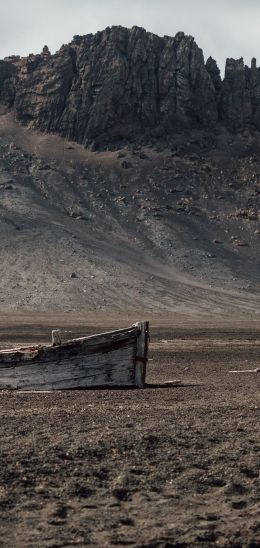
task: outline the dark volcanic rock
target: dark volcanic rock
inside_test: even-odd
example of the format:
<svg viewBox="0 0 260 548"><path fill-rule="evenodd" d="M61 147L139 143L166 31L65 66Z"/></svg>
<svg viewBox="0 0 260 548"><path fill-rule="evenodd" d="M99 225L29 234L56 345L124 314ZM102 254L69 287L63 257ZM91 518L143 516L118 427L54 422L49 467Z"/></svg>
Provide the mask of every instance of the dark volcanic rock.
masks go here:
<svg viewBox="0 0 260 548"><path fill-rule="evenodd" d="M72 54L70 47L66 46L61 49L57 54L48 59L44 55L31 57L20 68L20 79L17 85L17 90L15 100L15 108L19 120L25 123L30 123L30 126L45 131L61 132L61 120L72 84L75 72Z"/></svg>
<svg viewBox="0 0 260 548"><path fill-rule="evenodd" d="M15 96L15 90L17 78L17 72L15 67L9 62L4 61L0 61L0 103L4 105L9 106L13 104Z"/></svg>
<svg viewBox="0 0 260 548"><path fill-rule="evenodd" d="M179 32L175 37L159 37L135 26L131 30L121 27L111 27L94 35L76 36L70 44L61 48L56 54L51 55L46 45L40 55L31 55L26 58L9 58L0 64L0 101L6 105L13 106L20 121L42 131L53 132L96 149L118 141L170 135L185 128L212 129L220 121L234 131L249 127L260 128L260 70L253 61L251 70L241 61L228 60L223 83L216 62L210 57L205 65L202 51L191 37Z"/></svg>
<svg viewBox="0 0 260 548"><path fill-rule="evenodd" d="M211 78L212 82L214 86L215 94L215 98L219 109L221 103L222 89L222 82L221 78L220 71L216 62L212 57L209 57L206 63L206 68Z"/></svg>
<svg viewBox="0 0 260 548"><path fill-rule="evenodd" d="M234 131L255 127L259 132L260 128L260 68L257 68L255 59L252 60L251 68L244 65L243 57L239 60L227 59L226 65L225 76L222 86L222 118L226 126Z"/></svg>
<svg viewBox="0 0 260 548"><path fill-rule="evenodd" d="M158 77L158 88L159 116L160 122L164 129L173 130L177 127L202 126L208 126L217 121L217 111L213 85L205 66L202 50L199 49L192 37L186 36L182 33L179 33L173 38L164 39L165 43L160 58Z"/></svg>

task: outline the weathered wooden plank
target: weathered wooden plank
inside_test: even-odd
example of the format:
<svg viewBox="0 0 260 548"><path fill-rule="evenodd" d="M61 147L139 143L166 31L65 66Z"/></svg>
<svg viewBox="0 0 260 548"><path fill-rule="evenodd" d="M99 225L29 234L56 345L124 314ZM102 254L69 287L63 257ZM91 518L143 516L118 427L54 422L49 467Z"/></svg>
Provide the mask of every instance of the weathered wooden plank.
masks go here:
<svg viewBox="0 0 260 548"><path fill-rule="evenodd" d="M91 354L100 351L109 351L119 347L123 343L128 340L136 341L136 338L139 332L138 328L135 327L103 334L71 340L64 343L59 346L49 346L34 348L30 353L30 349L20 349L9 351L0 351L0 368L3 363L10 363L10 365L16 362L23 362L23 360L35 359L35 356L42 360L53 359L56 357L69 356L84 352L84 353Z"/></svg>
<svg viewBox="0 0 260 548"><path fill-rule="evenodd" d="M118 349L107 355L102 353L86 357L82 356L69 360L64 360L60 365L47 362L43 363L39 362L16 367L10 370L10 368L1 372L0 388L33 389L46 388L51 389L74 388L83 386L126 385L134 385L134 349L131 345L123 349Z"/></svg>

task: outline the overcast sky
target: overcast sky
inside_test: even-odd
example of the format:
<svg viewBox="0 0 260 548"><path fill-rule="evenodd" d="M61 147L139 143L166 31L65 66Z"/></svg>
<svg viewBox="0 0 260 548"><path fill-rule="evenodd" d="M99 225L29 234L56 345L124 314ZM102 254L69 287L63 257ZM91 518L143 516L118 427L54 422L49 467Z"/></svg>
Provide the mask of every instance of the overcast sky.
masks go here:
<svg viewBox="0 0 260 548"><path fill-rule="evenodd" d="M62 44L70 41L75 34L83 34L92 33L112 25L121 25L129 27L136 25L141 26L160 35L175 35L179 30L194 36L199 46L203 49L205 60L210 54L215 58L223 71L226 57L238 58L243 56L246 63L250 63L252 56L258 57L259 48L260 0L0 0L0 58L13 54L25 55L40 52L44 44L48 45L51 51L55 52Z"/></svg>

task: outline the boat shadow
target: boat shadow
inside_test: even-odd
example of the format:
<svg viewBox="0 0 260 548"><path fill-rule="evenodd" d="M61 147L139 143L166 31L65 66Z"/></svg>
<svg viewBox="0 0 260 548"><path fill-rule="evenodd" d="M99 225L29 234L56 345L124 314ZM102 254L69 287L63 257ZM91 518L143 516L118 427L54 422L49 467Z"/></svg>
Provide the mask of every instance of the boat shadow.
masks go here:
<svg viewBox="0 0 260 548"><path fill-rule="evenodd" d="M145 383L142 390L150 389L148 390L161 389L181 388L198 387L203 386L203 383L196 383L179 381L169 381L158 383ZM113 391L140 390L140 388L133 386L95 386L91 387L77 387L55 391L57 393L75 392L102 391ZM54 390L39 390L35 391L31 390L23 390L3 389L5 390L0 390L0 394L19 394L17 395L26 394L35 394L33 395L42 394L53 394Z"/></svg>
<svg viewBox="0 0 260 548"><path fill-rule="evenodd" d="M199 383L192 383L180 381L165 381L167 382L157 383L146 383L144 388L147 389L164 389L175 388L194 387L198 387L203 385Z"/></svg>

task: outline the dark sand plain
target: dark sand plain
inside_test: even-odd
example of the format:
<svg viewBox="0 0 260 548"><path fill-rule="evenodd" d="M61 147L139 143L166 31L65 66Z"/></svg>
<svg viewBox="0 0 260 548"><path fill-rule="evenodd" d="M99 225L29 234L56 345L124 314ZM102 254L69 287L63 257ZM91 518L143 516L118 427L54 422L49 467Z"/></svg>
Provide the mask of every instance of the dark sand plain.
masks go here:
<svg viewBox="0 0 260 548"><path fill-rule="evenodd" d="M260 546L260 477L259 374L230 374L228 370L260 367L260 327L258 322L190 323L158 318L151 323L151 340L147 379L148 387L144 390L102 390L35 393L0 392L1 431L0 460L0 546L7 547L131 546L153 548L200 546L242 547L255 548ZM119 325L127 325L128 321L110 320L78 321L74 318L42 317L1 317L1 346L48 341L52 327L62 326L69 336L91 333Z"/></svg>

